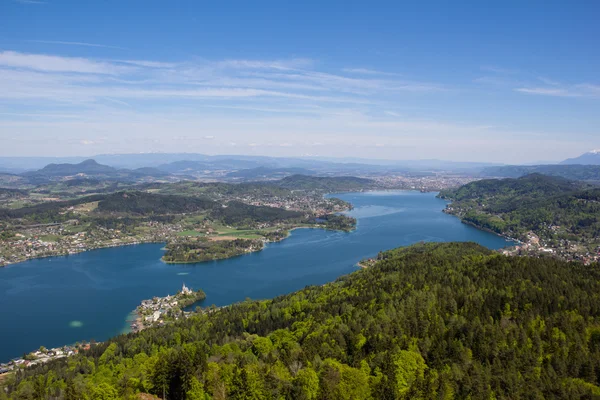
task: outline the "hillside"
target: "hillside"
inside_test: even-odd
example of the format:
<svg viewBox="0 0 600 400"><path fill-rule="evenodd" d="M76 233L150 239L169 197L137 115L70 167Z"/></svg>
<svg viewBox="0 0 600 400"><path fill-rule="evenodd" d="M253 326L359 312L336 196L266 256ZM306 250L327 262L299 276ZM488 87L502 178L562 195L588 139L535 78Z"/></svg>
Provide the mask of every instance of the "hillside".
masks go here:
<svg viewBox="0 0 600 400"><path fill-rule="evenodd" d="M439 399L596 398L600 393L598 369L600 357L600 268L548 259L505 257L472 243L430 243L384 252L372 268L358 271L324 286L312 287L267 301L250 301L186 319L175 324L118 337L74 357L24 371L9 387L11 398L63 397L68 398L135 398L139 391L170 399Z"/></svg>
<svg viewBox="0 0 600 400"><path fill-rule="evenodd" d="M499 166L484 168L480 175L484 177L501 177L516 178L534 173L538 173L550 176L554 176L561 177L566 179L595 182L600 182L600 165L535 165L531 166Z"/></svg>
<svg viewBox="0 0 600 400"><path fill-rule="evenodd" d="M509 203L504 207L515 207L514 200L532 200L560 194L573 192L585 188L583 184L556 177L552 177L540 174L531 174L526 176L515 179L510 178L506 179L491 179L475 181L455 189L451 189L440 192L440 197L447 198L457 201L470 200L476 200L480 202L484 202L493 197L494 203L504 204Z"/></svg>
<svg viewBox="0 0 600 400"><path fill-rule="evenodd" d="M600 242L600 189L592 189L580 183L558 178L534 174L516 179L486 180L473 182L456 189L439 192L439 197L454 201L447 208L447 212L458 216L464 221L495 232L517 238L526 242L531 240L531 231L547 245L565 252L568 248L582 254L597 253L596 249Z"/></svg>
<svg viewBox="0 0 600 400"><path fill-rule="evenodd" d="M280 208L264 206L256 206L250 205L237 201L233 201L228 203L225 207L215 207L210 216L214 218L222 221L228 225L244 226L253 222L258 223L272 222L286 220L299 220L305 217L303 213L295 211L290 211Z"/></svg>
<svg viewBox="0 0 600 400"><path fill-rule="evenodd" d="M149 214L177 214L202 211L211 209L217 205L213 202L202 198L172 195L162 195L134 191L130 192L120 192L107 195L98 203L97 212L111 212L146 215Z"/></svg>

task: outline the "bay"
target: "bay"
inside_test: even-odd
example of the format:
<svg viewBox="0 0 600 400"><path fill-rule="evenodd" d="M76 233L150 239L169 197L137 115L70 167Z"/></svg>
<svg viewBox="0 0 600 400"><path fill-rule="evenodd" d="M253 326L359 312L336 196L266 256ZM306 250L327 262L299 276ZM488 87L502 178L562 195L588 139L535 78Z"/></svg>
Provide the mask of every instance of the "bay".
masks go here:
<svg viewBox="0 0 600 400"><path fill-rule="evenodd" d="M335 196L350 202L356 207L348 214L358 219L357 229L350 233L326 231L318 229L296 229L287 240L267 245L263 251L225 260L195 264L169 265L160 261L165 244L147 244L95 250L75 255L32 260L0 269L0 361L5 361L36 349L42 345L49 348L91 339L102 341L127 330L129 313L144 299L175 293L184 284L195 289L203 289L208 296L202 305L226 305L249 298L256 299L270 298L312 285L324 284L357 269L356 263L365 257L373 257L380 251L423 241L472 241L493 249L501 248L511 243L500 237L461 223L458 219L441 212L447 203L433 193L403 192L344 193Z"/></svg>

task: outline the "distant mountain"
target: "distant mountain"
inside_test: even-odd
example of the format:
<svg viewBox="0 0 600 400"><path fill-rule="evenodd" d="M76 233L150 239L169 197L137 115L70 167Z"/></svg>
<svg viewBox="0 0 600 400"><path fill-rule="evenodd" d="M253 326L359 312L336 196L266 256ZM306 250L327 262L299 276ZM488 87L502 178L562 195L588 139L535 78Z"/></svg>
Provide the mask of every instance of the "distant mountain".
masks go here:
<svg viewBox="0 0 600 400"><path fill-rule="evenodd" d="M157 168L159 170L171 173L188 173L197 172L205 170L211 170L212 166L208 163L201 161L197 161L183 160L159 165Z"/></svg>
<svg viewBox="0 0 600 400"><path fill-rule="evenodd" d="M318 177L302 175L293 175L276 182L278 186L290 189L301 190L321 190L330 192L343 191L349 191L367 189L374 186L374 180L355 177Z"/></svg>
<svg viewBox="0 0 600 400"><path fill-rule="evenodd" d="M69 177L77 177L72 179L80 183L84 179L96 181L99 179L104 180L136 181L140 179L149 178L165 178L171 175L167 172L155 168L149 167L145 167L132 170L124 169L117 169L113 167L101 164L92 159L89 159L76 164L65 163L59 164L49 164L40 170L34 171L29 171L21 174L30 184L42 184Z"/></svg>
<svg viewBox="0 0 600 400"><path fill-rule="evenodd" d="M259 167L280 168L303 168L317 171L321 173L340 174L352 174L368 172L378 173L395 172L449 171L468 173L478 172L485 167L499 164L472 162L457 162L431 159L427 160L395 160L351 158L297 157L277 157L246 155L208 155L193 153L136 153L134 154L104 154L91 157L99 163L117 168L123 168L132 169L144 167L157 167L164 171L172 173L187 173L199 171L204 171L250 169ZM86 160L82 157L0 157L0 164L6 172L18 172L39 169L46 165L68 163L75 164Z"/></svg>
<svg viewBox="0 0 600 400"><path fill-rule="evenodd" d="M588 152L574 158L570 158L563 161L559 164L566 165L578 164L585 165L600 165L600 150L594 150L589 152Z"/></svg>
<svg viewBox="0 0 600 400"><path fill-rule="evenodd" d="M494 177L517 178L534 173L538 173L550 176L555 176L573 180L596 182L600 182L600 165L538 165L526 166L520 165L516 166L511 166L486 167L479 175L483 177Z"/></svg>
<svg viewBox="0 0 600 400"><path fill-rule="evenodd" d="M303 168L278 168L260 167L256 167L258 168L244 169L232 172L227 174L226 177L231 178L251 179L270 178L282 178L286 176L297 174L308 175L314 175L316 172Z"/></svg>
<svg viewBox="0 0 600 400"><path fill-rule="evenodd" d="M144 167L131 170L120 170L117 172L124 173L128 173L132 177L137 177L141 178L144 177L148 177L161 178L171 176L168 172L159 170L161 169L150 167Z"/></svg>
<svg viewBox="0 0 600 400"><path fill-rule="evenodd" d="M94 159L89 159L77 164L71 164L67 163L61 164L49 164L40 170L23 173L24 176L45 176L49 177L70 176L79 174L94 175L102 174L107 175L111 175L117 172L115 168L97 163Z"/></svg>

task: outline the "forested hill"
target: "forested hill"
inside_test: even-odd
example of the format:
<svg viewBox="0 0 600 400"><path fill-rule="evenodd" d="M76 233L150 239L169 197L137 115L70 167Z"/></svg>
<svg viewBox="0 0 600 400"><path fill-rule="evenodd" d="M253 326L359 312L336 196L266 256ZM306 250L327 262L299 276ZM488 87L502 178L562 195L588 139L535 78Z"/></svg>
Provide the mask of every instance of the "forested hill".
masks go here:
<svg viewBox="0 0 600 400"><path fill-rule="evenodd" d="M34 176L38 175L45 176L64 176L80 174L80 173L87 174L112 174L116 173L116 169L107 165L98 164L94 159L89 159L77 164L50 164L39 170L25 173L22 175L29 176Z"/></svg>
<svg viewBox="0 0 600 400"><path fill-rule="evenodd" d="M355 177L319 177L303 175L293 175L275 182L278 186L289 189L296 190L319 190L329 192L363 190L374 187L375 183L373 180Z"/></svg>
<svg viewBox="0 0 600 400"><path fill-rule="evenodd" d="M456 201L475 200L482 202L487 201L491 199L494 203L510 203L515 199L521 202L524 200L533 200L561 194L570 193L588 187L581 183L568 180L563 178L547 176L542 174L534 173L515 179L510 178L504 179L490 179L475 181L462 186L458 188L441 191L439 196L443 198L451 199Z"/></svg>
<svg viewBox="0 0 600 400"><path fill-rule="evenodd" d="M85 215L90 218L110 215L115 217L124 216L153 216L205 212L213 218L221 220L228 224L242 223L242 221L267 222L296 219L300 218L304 214L273 207L248 205L238 202L230 202L224 207L220 203L201 197L150 193L138 191L122 191L117 193L91 195L72 200L64 201L48 202L37 205L15 209L0 209L0 221L11 221L25 224L40 223L53 223L81 217L72 209L78 206L96 203L92 211Z"/></svg>
<svg viewBox="0 0 600 400"><path fill-rule="evenodd" d="M193 212L207 210L216 207L216 203L210 200L202 198L174 195L166 195L147 193L139 191L131 191L129 192L120 192L107 195L98 203L97 211L140 214L142 215L151 214L159 214Z"/></svg>
<svg viewBox="0 0 600 400"><path fill-rule="evenodd" d="M575 182L556 177L550 177L538 174L534 174L516 179L486 180L472 182L457 189L442 191L439 196L454 201L447 207L447 212L457 215L465 221L490 230L525 240L527 232L532 231L553 247L566 248L575 243L582 246L580 252L593 252L599 244L600 232L600 189L595 189L579 182Z"/></svg>
<svg viewBox="0 0 600 400"><path fill-rule="evenodd" d="M373 268L358 271L321 287L312 287L268 301L250 301L165 326L115 338L71 359L58 361L21 372L9 387L11 399L39 398L94 399L135 398L140 391L171 399L504 399L598 398L600 392L600 267L547 259L501 256L473 243L426 244L385 252Z"/></svg>

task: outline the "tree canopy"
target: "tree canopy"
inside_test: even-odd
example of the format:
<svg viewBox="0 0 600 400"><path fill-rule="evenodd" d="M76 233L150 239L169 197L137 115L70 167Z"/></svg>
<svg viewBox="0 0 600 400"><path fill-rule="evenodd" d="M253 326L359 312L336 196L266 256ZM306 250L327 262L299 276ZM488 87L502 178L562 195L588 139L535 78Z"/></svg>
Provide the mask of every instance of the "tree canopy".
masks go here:
<svg viewBox="0 0 600 400"><path fill-rule="evenodd" d="M8 396L15 399L39 399L43 398L88 399L137 398L139 392L172 399L496 399L597 398L600 394L600 267L549 259L503 256L472 243L428 243L381 253L374 267L345 276L330 284L308 288L267 301L249 301L200 314L170 325L116 337L74 357L21 371L10 385Z"/></svg>

